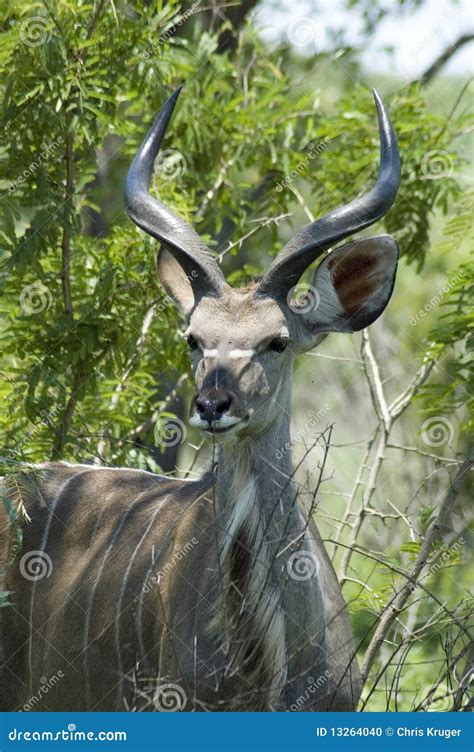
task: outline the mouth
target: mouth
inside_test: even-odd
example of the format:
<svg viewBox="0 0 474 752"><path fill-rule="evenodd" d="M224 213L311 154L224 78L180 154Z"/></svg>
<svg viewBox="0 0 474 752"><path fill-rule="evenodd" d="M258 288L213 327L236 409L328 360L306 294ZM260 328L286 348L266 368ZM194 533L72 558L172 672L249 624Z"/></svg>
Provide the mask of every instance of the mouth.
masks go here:
<svg viewBox="0 0 474 752"><path fill-rule="evenodd" d="M218 424L208 427L206 430L207 433L218 434L224 434L229 433L238 426L242 424L243 420L241 420L234 424L220 427Z"/></svg>
<svg viewBox="0 0 474 752"><path fill-rule="evenodd" d="M236 429L245 426L249 421L250 416L248 414L242 418L237 420L233 423L223 424L219 421L215 421L212 425L199 419L195 420L191 419L190 423L204 431L207 435L219 436L232 433Z"/></svg>

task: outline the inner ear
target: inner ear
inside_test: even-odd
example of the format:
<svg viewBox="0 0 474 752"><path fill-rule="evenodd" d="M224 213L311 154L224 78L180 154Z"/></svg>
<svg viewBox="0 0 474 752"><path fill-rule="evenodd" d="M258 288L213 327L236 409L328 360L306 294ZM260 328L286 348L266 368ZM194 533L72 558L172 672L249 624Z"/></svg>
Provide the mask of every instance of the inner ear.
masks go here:
<svg viewBox="0 0 474 752"><path fill-rule="evenodd" d="M195 299L191 284L188 277L182 267L170 252L166 248L162 246L158 253L156 261L157 272L161 283L167 292L175 301L185 316L188 316L194 307Z"/></svg>
<svg viewBox="0 0 474 752"><path fill-rule="evenodd" d="M385 308L392 294L395 279L398 256L398 248L396 243L390 236L378 236L349 243L337 249L327 256L316 270L312 282L316 302L312 310L304 315L305 323L309 325L314 333L326 331L355 332L367 327L379 317Z"/></svg>

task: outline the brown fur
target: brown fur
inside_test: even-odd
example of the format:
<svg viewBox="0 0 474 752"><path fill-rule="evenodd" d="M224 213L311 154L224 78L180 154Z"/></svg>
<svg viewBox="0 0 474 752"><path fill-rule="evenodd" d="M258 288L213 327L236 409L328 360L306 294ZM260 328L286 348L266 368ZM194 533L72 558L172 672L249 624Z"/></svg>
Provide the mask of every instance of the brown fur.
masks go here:
<svg viewBox="0 0 474 752"><path fill-rule="evenodd" d="M195 482L169 480L143 472L55 464L22 476L22 500L32 521L21 523L24 534L22 552L44 550L53 563L51 575L32 583L20 575L19 556L7 572L6 584L13 593L10 606L0 610L3 661L0 697L2 710L16 710L28 703L45 680L62 672L63 678L35 703L34 710L121 710L134 706L136 688L131 680L135 670L152 677L156 684L177 683L185 692L187 710L265 710L289 707L298 696L290 686L278 686L277 699L272 684L272 666L261 660L263 645L254 621L255 614L241 609L254 562L245 541L231 545L224 590L217 559L214 487L211 475ZM338 637L337 652L344 662L351 658L350 632L341 599L334 600L335 577L324 553L324 564L329 570L327 585L336 620L327 628ZM320 707L350 708L356 699L347 696L348 681L337 691L332 682L318 701ZM215 617L224 591L229 627L226 653L221 636L208 628ZM177 556L192 540L197 542L181 557ZM38 504L38 483L46 505ZM160 569L164 573L158 584L152 579ZM342 656L341 645L346 642L346 656ZM156 709L151 699L145 709ZM347 634L341 641L341 625Z"/></svg>
<svg viewBox="0 0 474 752"><path fill-rule="evenodd" d="M0 504L3 526L0 545L6 576L3 588L12 591L10 607L0 609L2 662L0 709L26 707L34 697L36 710L86 710L161 709L155 693L164 685L178 686L184 710L353 710L361 690L350 625L336 576L313 522L298 507L289 452L275 465L281 447L291 446L289 429L291 378L294 354L319 344L318 315L324 331L341 328L341 317L354 307L362 309L348 318L346 331L376 317L386 304L392 284L397 255L389 240L381 238L344 247L321 265L313 279L320 292L321 305L303 316L273 298L256 296L254 287L234 290L224 283L219 294L196 298L182 269L168 252L161 252L158 267L163 282L186 314L197 392L191 406L191 423L205 430L211 426L199 411L199 400L227 400L225 412L214 414L212 429L219 447L217 475L188 483L143 472L56 464L27 469L6 482L11 505L23 505L31 521L22 518L23 548L10 563L6 540L13 531ZM33 553L46 561L49 575L35 581L25 576L22 558ZM307 578L291 577L290 566L295 553L313 561L316 570ZM38 687L61 671L61 680L37 699ZM272 342L283 340L287 347L272 348Z"/></svg>

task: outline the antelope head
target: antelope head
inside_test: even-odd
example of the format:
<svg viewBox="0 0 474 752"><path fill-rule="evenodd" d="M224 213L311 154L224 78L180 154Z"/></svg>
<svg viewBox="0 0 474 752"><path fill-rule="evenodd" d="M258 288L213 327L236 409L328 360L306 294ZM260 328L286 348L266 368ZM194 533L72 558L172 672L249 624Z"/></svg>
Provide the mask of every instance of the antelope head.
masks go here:
<svg viewBox="0 0 474 752"><path fill-rule="evenodd" d="M127 176L125 194L127 211L134 222L162 243L157 259L158 276L167 292L177 303L187 322L186 336L192 360L197 390L191 404L191 424L216 435L237 440L244 435L254 436L268 429L289 403L292 366L295 354L313 349L331 332L355 332L373 323L384 310L392 294L398 258L398 247L391 237L384 235L354 241L339 247L326 255L315 271L308 292L299 302L293 298L297 283L309 265L339 241L371 225L383 217L394 203L400 180L400 164L396 138L386 110L379 96L374 92L380 135L380 164L377 182L367 194L307 225L287 243L261 279L244 288L232 288L226 282L219 266L193 228L148 193L155 160L179 94L179 88L166 102L136 155Z"/></svg>

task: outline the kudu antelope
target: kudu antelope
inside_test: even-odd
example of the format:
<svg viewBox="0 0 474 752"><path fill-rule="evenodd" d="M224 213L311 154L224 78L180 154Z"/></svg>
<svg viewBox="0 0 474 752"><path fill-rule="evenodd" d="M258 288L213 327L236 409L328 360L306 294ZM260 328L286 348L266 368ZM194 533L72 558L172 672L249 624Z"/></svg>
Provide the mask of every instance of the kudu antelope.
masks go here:
<svg viewBox="0 0 474 752"><path fill-rule="evenodd" d="M337 579L316 527L298 503L290 456L278 449L290 445L290 386L294 356L317 346L329 332L354 332L371 324L382 313L392 293L398 257L397 245L388 235L353 241L326 254L311 280L318 304L303 310L294 305L291 292L308 266L338 241L376 222L391 208L399 185L400 168L396 139L383 103L374 93L382 148L377 183L368 193L304 227L280 252L261 279L242 289L232 289L195 231L148 192L154 163L178 97L178 89L165 104L134 159L126 181L126 207L135 224L162 242L156 265L161 283L183 312L197 390L191 405L190 424L215 437L219 461L200 480L184 481L141 471L56 463L30 467L4 483L11 511L21 497L31 521L21 522L24 542L7 570L6 589L11 592L11 606L2 609L2 709L22 708L50 676L62 677L33 704L36 710L121 710L134 707L146 680L150 695L142 709L168 710L172 704L183 710L351 710L357 706L360 683L350 624ZM25 573L30 555L47 570L45 578Z"/></svg>

